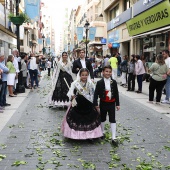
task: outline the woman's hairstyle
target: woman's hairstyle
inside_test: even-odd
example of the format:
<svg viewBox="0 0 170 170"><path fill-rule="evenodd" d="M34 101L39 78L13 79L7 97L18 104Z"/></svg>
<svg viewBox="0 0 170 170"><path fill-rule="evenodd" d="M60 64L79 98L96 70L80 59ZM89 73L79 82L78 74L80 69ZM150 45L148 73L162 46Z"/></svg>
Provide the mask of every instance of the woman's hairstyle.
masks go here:
<svg viewBox="0 0 170 170"><path fill-rule="evenodd" d="M108 69L112 70L112 67L109 65L107 65L103 67L102 71L106 71L104 70Z"/></svg>
<svg viewBox="0 0 170 170"><path fill-rule="evenodd" d="M67 52L63 52L62 55L62 57L65 53L67 56Z"/></svg>
<svg viewBox="0 0 170 170"><path fill-rule="evenodd" d="M135 54L132 54L131 57L132 57L131 62L134 63L135 63Z"/></svg>
<svg viewBox="0 0 170 170"><path fill-rule="evenodd" d="M7 59L7 62L10 62L8 61L12 62L13 56L14 55L9 55Z"/></svg>
<svg viewBox="0 0 170 170"><path fill-rule="evenodd" d="M139 55L135 55L135 57L138 61L140 58L140 56Z"/></svg>
<svg viewBox="0 0 170 170"><path fill-rule="evenodd" d="M124 57L125 60L128 60L128 56L126 54Z"/></svg>
<svg viewBox="0 0 170 170"><path fill-rule="evenodd" d="M162 54L158 54L160 55L157 55L156 60L157 63L162 65L166 63L165 62Z"/></svg>
<svg viewBox="0 0 170 170"><path fill-rule="evenodd" d="M81 68L79 74L81 77L82 72L87 72L89 75L89 70L86 68Z"/></svg>

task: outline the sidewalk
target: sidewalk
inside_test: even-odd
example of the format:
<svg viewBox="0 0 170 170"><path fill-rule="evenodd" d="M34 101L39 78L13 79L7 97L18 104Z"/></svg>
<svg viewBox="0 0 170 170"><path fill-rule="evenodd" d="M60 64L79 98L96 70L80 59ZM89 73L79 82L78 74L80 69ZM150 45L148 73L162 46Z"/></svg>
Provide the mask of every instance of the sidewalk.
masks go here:
<svg viewBox="0 0 170 170"><path fill-rule="evenodd" d="M154 104L152 104L148 103L149 97L149 82L143 82L142 93L139 94L135 92L132 92L126 91L128 89L121 86L120 85L121 79L119 76L118 81L119 94L120 93L121 93L126 96L138 102L143 105L148 107L160 113L166 114L166 116L170 117L170 104L164 104L160 103L160 105ZM136 91L138 86L137 82L136 81L135 85ZM162 100L166 99L165 98L165 96L163 93L162 95ZM155 95L156 97L156 92Z"/></svg>
<svg viewBox="0 0 170 170"><path fill-rule="evenodd" d="M9 97L7 94L6 100L7 98L7 103L11 104L11 106L5 107L4 113L0 113L0 133L1 131L9 120L10 120L13 115L17 110L23 103L23 102L30 92L30 89L25 89L25 93L19 93L18 92L17 97ZM42 72L42 76L41 80L43 78L45 74L48 74L44 71ZM41 84L41 81L40 82Z"/></svg>

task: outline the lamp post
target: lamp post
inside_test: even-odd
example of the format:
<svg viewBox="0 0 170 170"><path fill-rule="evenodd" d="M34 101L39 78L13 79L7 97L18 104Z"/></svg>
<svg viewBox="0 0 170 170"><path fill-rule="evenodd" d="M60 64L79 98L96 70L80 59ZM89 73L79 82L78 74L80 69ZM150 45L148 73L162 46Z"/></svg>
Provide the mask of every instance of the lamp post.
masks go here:
<svg viewBox="0 0 170 170"><path fill-rule="evenodd" d="M90 25L88 21L86 19L86 22L84 26L86 30L85 29L86 37L86 59L87 57L87 40L88 32L89 28L88 30L89 25Z"/></svg>
<svg viewBox="0 0 170 170"><path fill-rule="evenodd" d="M45 53L44 44L44 40L45 38L44 33L42 37L43 41L43 56Z"/></svg>

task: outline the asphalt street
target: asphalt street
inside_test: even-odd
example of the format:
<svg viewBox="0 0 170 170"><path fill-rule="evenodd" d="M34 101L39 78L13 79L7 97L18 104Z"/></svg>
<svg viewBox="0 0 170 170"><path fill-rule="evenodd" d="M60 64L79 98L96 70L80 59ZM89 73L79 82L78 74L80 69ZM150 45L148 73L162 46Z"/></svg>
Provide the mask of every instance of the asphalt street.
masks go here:
<svg viewBox="0 0 170 170"><path fill-rule="evenodd" d="M105 127L107 132L106 133L106 140L96 139L93 144L86 141L77 141L63 138L60 129L61 123L66 111L65 109L48 108L48 99L51 87L50 80L46 75L41 82L41 88L34 90L34 92L30 92L23 102L10 119L0 133L0 170L64 170L68 169L73 170L82 170L86 169L107 170L111 169L124 170L152 170L161 169L163 170L170 169L170 118L140 103L127 95L120 93L121 110L116 113L117 123L117 137L119 141L119 146L116 148L110 144L110 140L111 136L109 123L107 122Z"/></svg>

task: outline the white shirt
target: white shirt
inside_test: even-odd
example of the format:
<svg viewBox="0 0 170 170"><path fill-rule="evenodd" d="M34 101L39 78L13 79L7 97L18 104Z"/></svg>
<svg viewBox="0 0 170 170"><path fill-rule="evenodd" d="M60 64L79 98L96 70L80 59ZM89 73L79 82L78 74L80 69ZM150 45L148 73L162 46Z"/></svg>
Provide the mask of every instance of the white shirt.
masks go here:
<svg viewBox="0 0 170 170"><path fill-rule="evenodd" d="M81 65L82 63L82 68L86 68L86 66L85 57L84 59L80 59Z"/></svg>
<svg viewBox="0 0 170 170"><path fill-rule="evenodd" d="M34 70L38 69L38 67L36 63L36 58L35 57L31 57L30 62L30 70Z"/></svg>
<svg viewBox="0 0 170 170"><path fill-rule="evenodd" d="M47 63L47 68L51 68L51 62L49 60Z"/></svg>
<svg viewBox="0 0 170 170"><path fill-rule="evenodd" d="M168 68L170 69L170 57L169 57L165 59L165 62Z"/></svg>
<svg viewBox="0 0 170 170"><path fill-rule="evenodd" d="M110 80L111 82L110 78L106 79L107 78L104 78L105 86L105 90L110 91L111 89L110 84Z"/></svg>
<svg viewBox="0 0 170 170"><path fill-rule="evenodd" d="M18 58L14 56L13 64L15 68L17 73L21 72L19 70L18 62Z"/></svg>

